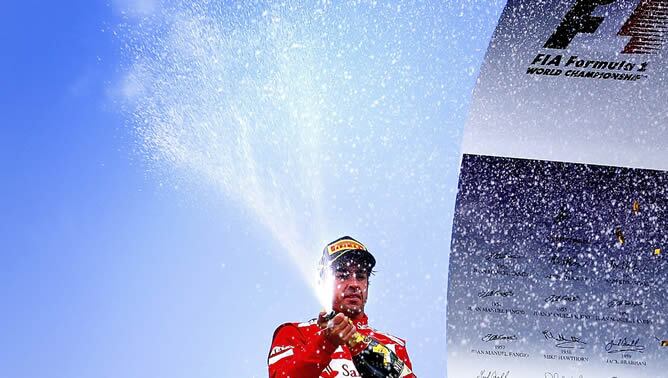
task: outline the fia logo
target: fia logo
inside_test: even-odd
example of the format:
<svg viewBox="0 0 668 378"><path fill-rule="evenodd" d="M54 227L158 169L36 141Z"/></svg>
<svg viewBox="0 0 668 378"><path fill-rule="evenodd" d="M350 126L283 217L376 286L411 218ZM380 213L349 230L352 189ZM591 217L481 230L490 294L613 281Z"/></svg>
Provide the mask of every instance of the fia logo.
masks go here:
<svg viewBox="0 0 668 378"><path fill-rule="evenodd" d="M630 37L629 41L621 52L628 54L650 54L659 51L663 46L665 39L665 32L668 27L668 0L641 0L636 8L617 33L617 36ZM608 5L620 0L577 0L573 6L566 14L557 28L544 45L545 48L558 49L566 49L577 34L584 33L595 33L605 17L591 15L598 6Z"/></svg>

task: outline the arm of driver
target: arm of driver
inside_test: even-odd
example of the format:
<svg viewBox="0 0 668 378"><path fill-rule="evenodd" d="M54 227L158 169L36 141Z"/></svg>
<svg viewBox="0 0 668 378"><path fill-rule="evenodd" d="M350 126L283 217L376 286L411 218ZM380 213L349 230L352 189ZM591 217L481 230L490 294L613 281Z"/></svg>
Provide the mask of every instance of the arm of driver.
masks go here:
<svg viewBox="0 0 668 378"><path fill-rule="evenodd" d="M405 346L405 342L404 341L404 345L396 345L395 350L396 348L396 353L398 358L402 360L411 371L413 370L412 364L409 357L407 350ZM412 371L411 373L404 377L405 378L417 378L417 377Z"/></svg>
<svg viewBox="0 0 668 378"><path fill-rule="evenodd" d="M307 337L295 324L284 324L275 331L268 360L269 378L317 378L330 362L332 353L336 350L337 346L329 341L322 333L317 333Z"/></svg>

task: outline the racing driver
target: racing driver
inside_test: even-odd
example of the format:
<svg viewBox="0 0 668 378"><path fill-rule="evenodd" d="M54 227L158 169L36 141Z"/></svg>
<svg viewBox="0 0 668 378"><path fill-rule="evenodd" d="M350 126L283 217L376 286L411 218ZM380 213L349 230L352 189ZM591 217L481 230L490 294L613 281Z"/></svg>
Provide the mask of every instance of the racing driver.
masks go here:
<svg viewBox="0 0 668 378"><path fill-rule="evenodd" d="M395 376L402 377L415 378L407 352L404 340L386 333L370 328L364 309L368 297L369 277L376 262L374 257L363 244L347 235L328 244L324 249L320 265L320 276L331 273L333 277L333 285L332 308L336 315L320 313L318 318L302 323L286 323L279 326L274 333L268 360L269 378L322 378L345 377L366 377L370 375L355 363L361 364L359 359L353 355L351 340L356 338L372 339L393 353L392 355L403 368L404 373Z"/></svg>

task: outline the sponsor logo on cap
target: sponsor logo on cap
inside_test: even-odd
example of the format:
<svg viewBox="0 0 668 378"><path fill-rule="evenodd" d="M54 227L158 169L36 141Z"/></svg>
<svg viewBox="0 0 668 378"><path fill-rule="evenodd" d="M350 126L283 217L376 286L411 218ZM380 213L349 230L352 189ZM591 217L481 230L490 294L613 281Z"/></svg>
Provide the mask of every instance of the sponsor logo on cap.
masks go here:
<svg viewBox="0 0 668 378"><path fill-rule="evenodd" d="M329 255L331 255L339 251L344 250L362 250L367 251L367 249L361 244L355 241L347 239L343 239L333 244L328 247L328 251Z"/></svg>

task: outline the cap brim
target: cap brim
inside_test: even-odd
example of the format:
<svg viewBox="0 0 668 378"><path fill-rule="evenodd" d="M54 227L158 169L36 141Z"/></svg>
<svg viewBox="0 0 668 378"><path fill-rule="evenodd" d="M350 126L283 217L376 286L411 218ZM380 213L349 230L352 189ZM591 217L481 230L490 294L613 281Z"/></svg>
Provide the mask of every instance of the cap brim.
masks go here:
<svg viewBox="0 0 668 378"><path fill-rule="evenodd" d="M329 262L330 266L336 266L337 262L341 261L344 256L348 257L361 259L362 261L367 262L369 269L373 269L376 263L374 256L370 252L363 250L356 249L354 250L344 250Z"/></svg>

